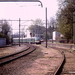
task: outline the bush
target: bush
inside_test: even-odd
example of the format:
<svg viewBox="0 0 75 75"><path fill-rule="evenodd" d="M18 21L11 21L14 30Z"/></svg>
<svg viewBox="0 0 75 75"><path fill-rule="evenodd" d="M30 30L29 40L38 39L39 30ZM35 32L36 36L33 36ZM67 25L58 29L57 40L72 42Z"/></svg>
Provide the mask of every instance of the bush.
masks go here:
<svg viewBox="0 0 75 75"><path fill-rule="evenodd" d="M9 36L6 36L6 44L10 44L10 40Z"/></svg>
<svg viewBox="0 0 75 75"><path fill-rule="evenodd" d="M0 34L0 38L6 38L6 44L10 44L10 38L8 36L1 33Z"/></svg>
<svg viewBox="0 0 75 75"><path fill-rule="evenodd" d="M73 43L73 39L68 39L70 40L64 39L62 39L58 42L63 43L71 43L69 44Z"/></svg>
<svg viewBox="0 0 75 75"><path fill-rule="evenodd" d="M6 36L4 34L0 33L0 38L6 38Z"/></svg>

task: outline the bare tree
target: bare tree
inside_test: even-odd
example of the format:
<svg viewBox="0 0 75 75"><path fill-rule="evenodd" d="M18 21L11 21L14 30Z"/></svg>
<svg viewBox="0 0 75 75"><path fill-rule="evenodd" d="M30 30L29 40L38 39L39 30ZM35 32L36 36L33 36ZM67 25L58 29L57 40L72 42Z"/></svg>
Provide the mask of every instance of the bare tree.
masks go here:
<svg viewBox="0 0 75 75"><path fill-rule="evenodd" d="M1 24L2 28L2 33L6 35L8 35L9 32L11 32L11 28L9 24L5 19Z"/></svg>
<svg viewBox="0 0 75 75"><path fill-rule="evenodd" d="M45 31L45 26L44 28L43 23L41 19L36 19L36 20L31 23L33 24L29 27L30 33L31 31L34 37L37 33L39 35L43 35Z"/></svg>
<svg viewBox="0 0 75 75"><path fill-rule="evenodd" d="M57 29L56 22L56 20L52 17L51 16L50 21L48 25L49 25L48 27L48 31L50 34L49 35L51 40L52 38L52 32Z"/></svg>

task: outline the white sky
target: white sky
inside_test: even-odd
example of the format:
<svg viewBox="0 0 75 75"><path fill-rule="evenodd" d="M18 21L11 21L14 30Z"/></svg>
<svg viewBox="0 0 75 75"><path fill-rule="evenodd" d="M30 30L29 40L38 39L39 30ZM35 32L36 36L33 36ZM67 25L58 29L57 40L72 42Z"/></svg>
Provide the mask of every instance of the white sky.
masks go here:
<svg viewBox="0 0 75 75"><path fill-rule="evenodd" d="M21 18L21 20L29 20L33 19L34 20L38 18L43 19L41 20L45 20L45 7L47 7L48 12L47 10L48 14L48 19L49 21L50 17L55 17L55 15L58 9L57 0L39 0L42 2L43 6L43 8L40 8L42 7L37 5L41 3L34 3L36 2L32 3L25 3L27 2L23 3L24 2L20 3L19 2L15 3L9 2L10 3L5 2L5 3L0 2L0 19L3 19L10 20L8 19L13 20L19 20L17 19ZM13 27L15 28L14 24L15 25L19 26L18 25L18 23L16 22L12 22ZM31 23L29 22L24 23L27 25Z"/></svg>

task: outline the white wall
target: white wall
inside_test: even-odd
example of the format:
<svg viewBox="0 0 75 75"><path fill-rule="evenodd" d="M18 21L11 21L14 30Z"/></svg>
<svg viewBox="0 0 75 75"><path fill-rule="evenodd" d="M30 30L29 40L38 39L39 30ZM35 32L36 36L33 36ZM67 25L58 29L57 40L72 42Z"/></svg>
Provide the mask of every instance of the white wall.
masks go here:
<svg viewBox="0 0 75 75"><path fill-rule="evenodd" d="M26 34L27 36L28 37L32 37L30 35L30 31L28 29Z"/></svg>
<svg viewBox="0 0 75 75"><path fill-rule="evenodd" d="M53 40L55 40L60 37L60 33L56 31L54 31L53 34Z"/></svg>

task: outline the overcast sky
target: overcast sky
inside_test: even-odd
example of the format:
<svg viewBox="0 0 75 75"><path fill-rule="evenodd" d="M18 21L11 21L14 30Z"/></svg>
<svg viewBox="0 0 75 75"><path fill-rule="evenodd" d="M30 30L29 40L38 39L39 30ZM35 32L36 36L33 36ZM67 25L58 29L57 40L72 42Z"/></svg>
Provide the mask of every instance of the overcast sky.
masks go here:
<svg viewBox="0 0 75 75"><path fill-rule="evenodd" d="M49 8L48 9L48 18L53 17L51 16L55 16L57 9L58 9L57 0L41 0L42 4L43 4L43 8L39 7L41 6L36 6L41 3L25 3L27 2L23 3L16 3L8 2L10 3L5 2L5 3L0 2L0 20L1 18L6 19L19 19L17 18L26 19L34 19L38 18L45 19L45 7Z"/></svg>
<svg viewBox="0 0 75 75"><path fill-rule="evenodd" d="M15 3L9 2L10 3L5 2L5 3L0 2L0 19L5 19L10 20L8 19L13 20L18 20L20 17L22 21L23 20L29 20L33 19L34 20L38 18L43 19L41 20L45 20L45 7L47 7L48 13L48 19L50 19L50 17L55 17L56 11L57 13L58 7L57 0L39 0L42 2L43 6L43 9L41 6L37 6L41 3L28 3L24 2L20 3L20 2ZM14 25L18 25L19 24L15 22ZM26 23L31 23L29 22L28 22Z"/></svg>

